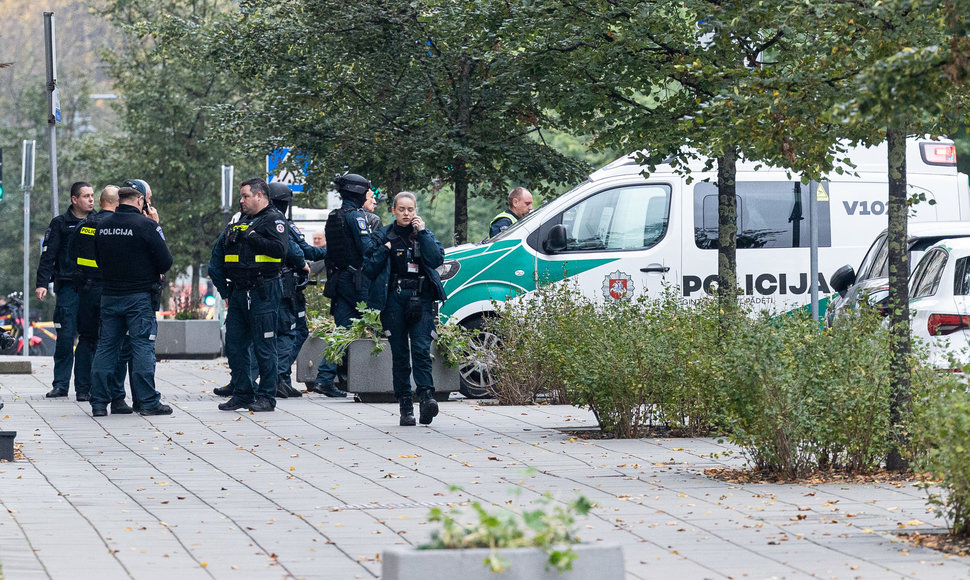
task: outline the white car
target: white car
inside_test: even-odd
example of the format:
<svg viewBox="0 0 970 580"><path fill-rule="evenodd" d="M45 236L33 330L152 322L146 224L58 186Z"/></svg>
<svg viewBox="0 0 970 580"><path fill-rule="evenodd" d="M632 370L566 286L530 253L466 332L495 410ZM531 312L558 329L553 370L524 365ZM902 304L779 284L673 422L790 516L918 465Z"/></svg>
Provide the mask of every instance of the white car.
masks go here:
<svg viewBox="0 0 970 580"><path fill-rule="evenodd" d="M970 364L970 238L942 240L926 251L913 271L909 282L911 325L914 336L927 344L929 348L930 363L937 368L957 368Z"/></svg>

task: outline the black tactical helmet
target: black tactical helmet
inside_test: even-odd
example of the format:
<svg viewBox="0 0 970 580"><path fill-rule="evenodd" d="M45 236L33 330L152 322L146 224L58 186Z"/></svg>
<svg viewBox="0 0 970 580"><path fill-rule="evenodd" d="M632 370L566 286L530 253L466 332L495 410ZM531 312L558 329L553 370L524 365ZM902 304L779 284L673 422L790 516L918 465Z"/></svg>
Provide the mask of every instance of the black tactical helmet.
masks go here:
<svg viewBox="0 0 970 580"><path fill-rule="evenodd" d="M342 197L357 197L362 201L366 195L366 192L371 189L371 184L369 180L357 174L345 174L334 179L333 183Z"/></svg>
<svg viewBox="0 0 970 580"><path fill-rule="evenodd" d="M270 200L279 211L286 212L292 200L293 193L287 185L279 182L272 182L268 184Z"/></svg>

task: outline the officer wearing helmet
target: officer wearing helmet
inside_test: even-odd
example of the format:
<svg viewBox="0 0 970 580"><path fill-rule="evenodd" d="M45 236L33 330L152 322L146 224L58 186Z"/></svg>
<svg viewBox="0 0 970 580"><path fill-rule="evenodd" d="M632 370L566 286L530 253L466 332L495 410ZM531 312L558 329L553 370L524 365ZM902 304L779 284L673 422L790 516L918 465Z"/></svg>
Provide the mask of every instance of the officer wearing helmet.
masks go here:
<svg viewBox="0 0 970 580"><path fill-rule="evenodd" d="M341 207L331 212L328 217L325 229L327 244L326 264L327 268L327 281L323 294L331 300L331 312L337 325L349 328L352 319L361 317L356 304L368 299L370 281L362 272L363 257L370 243L371 229L361 209L371 188L369 180L357 174L346 174L337 178L333 182L342 199ZM337 361L329 361L324 357L320 363L313 391L332 397L343 397L347 394L333 385L337 372Z"/></svg>
<svg viewBox="0 0 970 580"><path fill-rule="evenodd" d="M288 250L282 273L283 292L280 310L279 336L278 341L279 381L277 388L277 397L281 398L302 396L301 392L292 386L291 372L292 366L309 334L306 318L306 301L303 291L309 280L309 266L305 261L316 261L324 259L327 253L326 249L310 246L292 220L287 219L288 231ZM285 215L292 200L292 192L287 185L277 182L269 183L270 197L274 206Z"/></svg>

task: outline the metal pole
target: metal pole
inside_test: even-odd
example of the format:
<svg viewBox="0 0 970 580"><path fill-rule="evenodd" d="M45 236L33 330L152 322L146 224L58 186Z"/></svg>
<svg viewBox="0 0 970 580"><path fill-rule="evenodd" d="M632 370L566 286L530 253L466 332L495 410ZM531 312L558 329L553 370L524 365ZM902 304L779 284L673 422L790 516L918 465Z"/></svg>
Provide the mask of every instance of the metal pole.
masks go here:
<svg viewBox="0 0 970 580"><path fill-rule="evenodd" d="M55 38L54 16L53 12L44 12L44 17L47 93L48 97L50 154L51 174L52 215L59 215L56 134L56 125L61 119L61 114L59 98L59 91L56 85L56 61Z"/></svg>
<svg viewBox="0 0 970 580"><path fill-rule="evenodd" d="M810 227L810 276L811 314L814 320L819 320L818 273L818 206L817 202L818 182L812 180L809 185L809 205Z"/></svg>
<svg viewBox="0 0 970 580"><path fill-rule="evenodd" d="M34 163L36 154L35 141L24 140L22 147L22 178L21 185L24 192L24 243L23 266L23 331L22 338L23 342L22 353L25 357L29 355L29 346L32 335L30 323L30 270L29 266L30 244L29 228L30 224L30 193L34 183Z"/></svg>

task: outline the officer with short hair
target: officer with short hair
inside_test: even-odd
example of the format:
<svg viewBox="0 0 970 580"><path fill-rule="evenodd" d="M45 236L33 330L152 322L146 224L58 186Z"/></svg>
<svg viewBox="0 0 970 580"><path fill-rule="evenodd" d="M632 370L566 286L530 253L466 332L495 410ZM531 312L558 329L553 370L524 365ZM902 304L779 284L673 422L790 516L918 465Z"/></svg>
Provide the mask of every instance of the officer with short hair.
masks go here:
<svg viewBox="0 0 970 580"><path fill-rule="evenodd" d="M523 187L516 187L508 194L508 210L500 213L494 217L490 224L489 234L489 238L493 237L502 231L514 224L532 211L533 197L530 191Z"/></svg>
<svg viewBox="0 0 970 580"><path fill-rule="evenodd" d="M101 331L92 369L93 381L91 397L92 414L97 417L107 416L109 403L112 414L130 414L134 410L125 403L123 390L118 394L109 386L117 364L122 343L127 333L131 343L133 367L131 381L134 400L140 404L140 415L168 415L172 413L171 407L162 403L154 381L155 362L154 341L158 330L152 296L154 286L171 267L173 260L159 223L142 215L147 199L136 188L122 187L118 192L120 204L114 213L104 217L98 226L95 238L95 257L104 282L101 306Z"/></svg>
<svg viewBox="0 0 970 580"><path fill-rule="evenodd" d="M75 352L75 382L78 400L89 401L92 382L92 367L100 332L100 318L103 278L96 260L95 240L97 228L103 219L114 212L119 205L118 186L108 185L103 188L99 198L100 211L91 213L77 225L77 234L72 238L70 253L80 275L78 325L78 340ZM119 361L113 381L112 392L124 392L124 379L127 368L127 358ZM130 359L130 347L125 339L126 347Z"/></svg>
<svg viewBox="0 0 970 580"><path fill-rule="evenodd" d="M277 397L299 397L303 394L292 386L292 366L309 334L306 318L306 300L303 291L309 280L309 265L305 262L323 260L328 250L309 245L300 231L292 221L287 218L289 247L285 264L282 272L283 296L280 312L280 323L278 352L279 362L279 382L277 388ZM284 216L289 208L294 193L283 183L275 182L269 184L273 204Z"/></svg>
<svg viewBox="0 0 970 580"><path fill-rule="evenodd" d="M285 217L271 204L269 189L264 179L254 178L240 184L240 208L251 220L228 225L223 237L224 272L228 282L229 301L226 322L226 352L234 382L232 395L229 400L219 405L219 409L229 411L247 408L255 413L275 411L278 375L277 335L278 313L282 290L280 275L287 246ZM259 380L256 386L250 373L250 344L257 360L259 371Z"/></svg>
<svg viewBox="0 0 970 580"><path fill-rule="evenodd" d="M342 199L341 207L331 212L328 217L325 229L327 244L327 280L323 294L331 300L330 308L336 324L343 327L350 327L352 319L361 317L356 304L368 300L370 281L362 272L363 257L370 243L371 230L361 210L371 186L370 180L356 174L347 174L336 178L333 182ZM330 397L343 397L347 394L333 385L337 372L337 361L331 362L324 357L319 364L317 376L312 390Z"/></svg>
<svg viewBox="0 0 970 580"><path fill-rule="evenodd" d="M94 209L94 191L92 186L85 182L75 182L71 187L70 193L71 205L64 213L53 218L44 235L41 255L37 270L35 294L42 302L48 294L48 285L53 281L56 296L54 323L57 333L54 357L54 377L51 391L45 395L49 398L64 397L68 395L74 358L74 343L77 336L78 298L78 275L76 264L70 259L69 248L78 224ZM89 393L78 389L77 381L75 376L75 390L81 401L87 400Z"/></svg>

